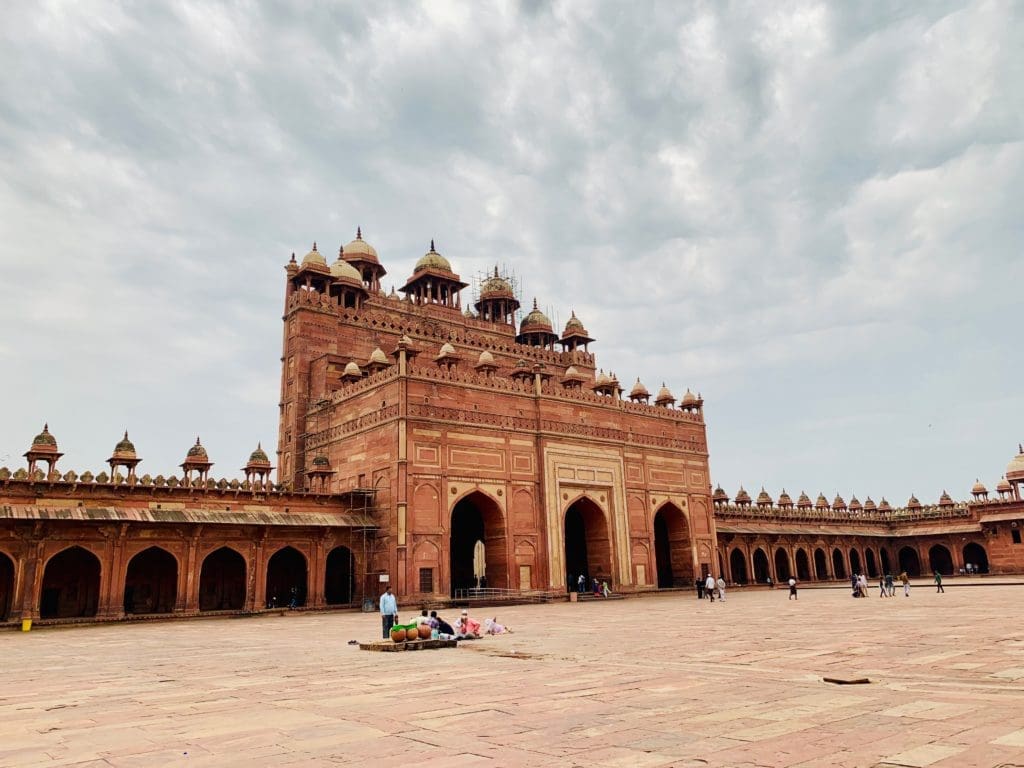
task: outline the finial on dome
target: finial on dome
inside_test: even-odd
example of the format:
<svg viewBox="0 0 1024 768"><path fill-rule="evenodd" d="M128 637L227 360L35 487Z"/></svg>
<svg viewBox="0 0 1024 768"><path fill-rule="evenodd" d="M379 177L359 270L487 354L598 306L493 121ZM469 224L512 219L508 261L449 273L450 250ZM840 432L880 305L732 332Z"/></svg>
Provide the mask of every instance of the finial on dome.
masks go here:
<svg viewBox="0 0 1024 768"><path fill-rule="evenodd" d="M44 432L48 432L48 422L47 422L45 423L44 424Z"/></svg>
<svg viewBox="0 0 1024 768"><path fill-rule="evenodd" d="M128 432L129 431L125 430L123 439L126 440L128 440Z"/></svg>
<svg viewBox="0 0 1024 768"><path fill-rule="evenodd" d="M357 231L356 238L357 240L361 240L361 227L357 225Z"/></svg>
<svg viewBox="0 0 1024 768"><path fill-rule="evenodd" d="M538 306L536 297L534 297L533 300L533 310L538 310Z"/></svg>
<svg viewBox="0 0 1024 768"><path fill-rule="evenodd" d="M436 252L435 250L435 246L434 239L431 239L430 246L430 252Z"/></svg>
<svg viewBox="0 0 1024 768"><path fill-rule="evenodd" d="M291 254L290 264L291 263L296 263L296 258L294 250Z"/></svg>
<svg viewBox="0 0 1024 768"><path fill-rule="evenodd" d="M317 251L317 243L318 242L314 241L312 247L312 251Z"/></svg>
<svg viewBox="0 0 1024 768"><path fill-rule="evenodd" d="M339 250L338 255L339 259L343 257L343 255L344 251L343 246L339 246Z"/></svg>
<svg viewBox="0 0 1024 768"><path fill-rule="evenodd" d="M494 270L494 277L499 277L498 265L495 265Z"/></svg>

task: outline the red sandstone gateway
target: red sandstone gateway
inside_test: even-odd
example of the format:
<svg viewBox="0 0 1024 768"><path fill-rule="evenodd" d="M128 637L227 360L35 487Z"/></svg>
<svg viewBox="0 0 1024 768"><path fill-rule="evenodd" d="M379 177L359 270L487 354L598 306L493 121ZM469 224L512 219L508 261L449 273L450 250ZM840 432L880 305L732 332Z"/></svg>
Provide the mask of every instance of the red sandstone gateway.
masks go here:
<svg viewBox="0 0 1024 768"><path fill-rule="evenodd" d="M510 593L563 592L578 581L607 580L616 593L692 586L696 574L711 573L735 583L844 579L850 572L900 572L1015 572L1023 568L1024 449L1012 460L993 500L978 482L971 503L957 503L946 493L934 507L912 498L904 509L871 501L781 496L776 504L763 488L755 503L742 487L732 503L721 487L711 495L702 397L689 391L678 401L664 382L654 398L638 379L626 397L617 376L599 369L589 347L594 339L573 311L560 336L535 300L516 328L520 303L513 278L496 269L474 280L473 301L462 304L468 286L432 244L398 293L381 288L386 270L359 230L330 265L315 245L303 259L287 263L276 485L270 459L259 444L243 469L245 480L211 479L212 461L198 438L181 463L182 477L138 474L141 461L126 432L108 461L111 473L58 472L58 443L46 425L26 454L28 469L0 469L0 620L74 620L359 605L388 580L404 605L454 597L472 589Z"/></svg>

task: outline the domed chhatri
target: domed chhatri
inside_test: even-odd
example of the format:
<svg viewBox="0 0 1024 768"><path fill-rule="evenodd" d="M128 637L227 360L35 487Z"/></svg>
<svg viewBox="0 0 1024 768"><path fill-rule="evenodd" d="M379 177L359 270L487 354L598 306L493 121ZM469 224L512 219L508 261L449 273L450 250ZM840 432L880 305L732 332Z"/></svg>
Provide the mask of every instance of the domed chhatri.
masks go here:
<svg viewBox="0 0 1024 768"><path fill-rule="evenodd" d="M414 273L426 270L436 270L446 272L452 272L451 264L448 260L435 250L434 240L430 241L430 250L417 261L414 268Z"/></svg>
<svg viewBox="0 0 1024 768"><path fill-rule="evenodd" d="M351 283L361 288L363 284L362 276L359 272L349 261L345 259L344 248L340 248L337 260L331 264L330 269L331 274L334 279Z"/></svg>
<svg viewBox="0 0 1024 768"><path fill-rule="evenodd" d="M748 506L751 502L751 498L748 492L741 486L735 498L736 504L740 506Z"/></svg>
<svg viewBox="0 0 1024 768"><path fill-rule="evenodd" d="M23 456L29 461L27 473L30 478L36 473L37 462L45 462L48 466L47 476L52 474L55 469L56 463L63 454L59 452L56 439L49 431L47 422L42 432L35 437L30 448Z"/></svg>
<svg viewBox="0 0 1024 768"><path fill-rule="evenodd" d="M815 509L822 510L826 510L830 509L830 507L827 498L822 494L824 493L820 493L815 503Z"/></svg>
<svg viewBox="0 0 1024 768"><path fill-rule="evenodd" d="M321 268L322 271L328 271L326 259L318 250L316 241L314 241L312 248L303 259L301 263L302 268Z"/></svg>
<svg viewBox="0 0 1024 768"><path fill-rule="evenodd" d="M813 505L808 495L802 490L798 499L797 506L798 509L811 509Z"/></svg>
<svg viewBox="0 0 1024 768"><path fill-rule="evenodd" d="M629 399L635 402L648 402L651 393L648 390L638 377L629 394Z"/></svg>
<svg viewBox="0 0 1024 768"><path fill-rule="evenodd" d="M573 351L581 347L587 352L589 343L593 342L594 338L589 336L587 329L572 310L570 318L566 324L560 341L566 351Z"/></svg>
<svg viewBox="0 0 1024 768"><path fill-rule="evenodd" d="M943 491L939 500L939 507L945 507L954 506L955 502L945 489Z"/></svg>
<svg viewBox="0 0 1024 768"><path fill-rule="evenodd" d="M664 382L663 382L655 399L655 405L662 407L669 407L675 403L675 398Z"/></svg>
<svg viewBox="0 0 1024 768"><path fill-rule="evenodd" d="M908 500L906 507L911 510L921 509L922 506L920 501L917 499L916 495L912 494Z"/></svg>
<svg viewBox="0 0 1024 768"><path fill-rule="evenodd" d="M209 459L206 449L201 444L200 439L197 435L196 442L189 450L183 463L180 465L184 472L185 480L186 484L191 484L191 476L193 472L197 472L200 483L205 483L207 479L208 473L213 464Z"/></svg>
<svg viewBox="0 0 1024 768"><path fill-rule="evenodd" d="M756 503L757 503L758 507L770 507L773 503L772 499L763 486L762 486L761 490L758 495Z"/></svg>
<svg viewBox="0 0 1024 768"><path fill-rule="evenodd" d="M46 423L42 432L34 437L31 448L38 450L48 450L57 451L57 442L54 436L49 431Z"/></svg>
<svg viewBox="0 0 1024 768"><path fill-rule="evenodd" d="M889 502L888 502L884 496L879 503L877 508L879 512L891 512L892 508Z"/></svg>
<svg viewBox="0 0 1024 768"><path fill-rule="evenodd" d="M480 299L509 298L514 299L515 295L511 283L506 279L499 275L498 267L495 265L493 273L481 283L480 290Z"/></svg>
<svg viewBox="0 0 1024 768"><path fill-rule="evenodd" d="M791 509L793 506L793 501L790 495L789 495L784 488L778 499L777 506L783 509Z"/></svg>
<svg viewBox="0 0 1024 768"><path fill-rule="evenodd" d="M117 467L124 467L127 472L127 479L128 483L134 483L136 478L135 468L141 461L136 452L134 444L130 441L126 430L121 440L116 444L111 457L107 460L111 470L111 476L116 482L117 476Z"/></svg>
<svg viewBox="0 0 1024 768"><path fill-rule="evenodd" d="M1005 476L1010 483L1020 482L1024 482L1024 446L1018 444L1018 454L1014 456L1007 466Z"/></svg>
<svg viewBox="0 0 1024 768"><path fill-rule="evenodd" d="M201 444L200 438L197 436L195 444L188 450L186 457L186 461L189 459L195 459L199 461L204 461L208 459L208 455L206 449Z"/></svg>
<svg viewBox="0 0 1024 768"><path fill-rule="evenodd" d="M837 494L834 499L832 504L832 508L836 510L843 510L847 509L847 505L841 495Z"/></svg>
<svg viewBox="0 0 1024 768"><path fill-rule="evenodd" d="M124 433L123 437L116 445L113 454L114 457L132 458L136 458L136 450L134 445L129 439L127 429Z"/></svg>
<svg viewBox="0 0 1024 768"><path fill-rule="evenodd" d="M258 443L257 448L251 453L248 461L243 469L245 475L246 481L252 485L254 490L264 489L270 472L273 468L267 454L262 448L261 443Z"/></svg>
<svg viewBox="0 0 1024 768"><path fill-rule="evenodd" d="M347 261L356 262L364 261L379 265L380 263L376 249L362 238L361 227L357 227L356 238L344 246L344 256Z"/></svg>
<svg viewBox="0 0 1024 768"><path fill-rule="evenodd" d="M864 502L864 511L869 512L873 512L877 510L877 506L869 495Z"/></svg>
<svg viewBox="0 0 1024 768"><path fill-rule="evenodd" d="M713 502L716 504L728 504L730 499L727 493L719 484L714 491L712 497Z"/></svg>
<svg viewBox="0 0 1024 768"><path fill-rule="evenodd" d="M345 365L341 377L342 381L348 382L360 380L364 375L356 361L350 361Z"/></svg>
<svg viewBox="0 0 1024 768"><path fill-rule="evenodd" d="M522 320L520 326L520 333L523 334L531 332L545 332L550 333L552 330L552 325L549 319L538 307L536 298L533 299L533 308Z"/></svg>
<svg viewBox="0 0 1024 768"><path fill-rule="evenodd" d="M270 465L270 461L268 456L262 448L261 443L258 443L257 447L250 455L248 464L253 465Z"/></svg>
<svg viewBox="0 0 1024 768"><path fill-rule="evenodd" d="M849 505L849 510L855 512L862 511L863 506L855 494L851 498Z"/></svg>

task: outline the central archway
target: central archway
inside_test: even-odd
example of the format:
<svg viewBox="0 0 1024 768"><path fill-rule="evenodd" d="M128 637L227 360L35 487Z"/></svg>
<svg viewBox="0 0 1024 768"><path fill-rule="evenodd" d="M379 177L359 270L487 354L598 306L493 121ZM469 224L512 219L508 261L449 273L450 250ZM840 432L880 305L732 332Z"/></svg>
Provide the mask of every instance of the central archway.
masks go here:
<svg viewBox="0 0 1024 768"><path fill-rule="evenodd" d="M983 546L975 542L969 542L963 549L963 554L964 562L972 564L974 573L986 574L989 570L989 564L987 554Z"/></svg>
<svg viewBox="0 0 1024 768"><path fill-rule="evenodd" d="M601 509L590 498L583 497L573 503L566 511L564 521L564 531L565 561L567 573L576 578L583 574L588 586L593 578L610 578L612 574L612 563L611 544L607 522Z"/></svg>
<svg viewBox="0 0 1024 768"><path fill-rule="evenodd" d="M92 553L79 546L74 546L64 550L50 559L45 568L42 585L40 605L40 619L91 617L97 614L101 567L99 559Z"/></svg>
<svg viewBox="0 0 1024 768"><path fill-rule="evenodd" d="M747 572L746 561L743 551L735 547L730 554L730 566L732 581L733 583L742 585L747 583Z"/></svg>
<svg viewBox="0 0 1024 768"><path fill-rule="evenodd" d="M929 551L929 566L932 573L937 572L943 575L952 575L954 570L953 565L952 556L948 548L938 544L931 547Z"/></svg>
<svg viewBox="0 0 1024 768"><path fill-rule="evenodd" d="M240 553L228 547L222 547L207 555L203 562L200 575L200 584L199 607L201 611L232 610L240 610L244 607L246 592L246 562Z"/></svg>
<svg viewBox="0 0 1024 768"><path fill-rule="evenodd" d="M305 605L307 590L307 565L305 556L293 547L286 546L276 551L268 561L266 583L266 597L268 605L296 607Z"/></svg>
<svg viewBox="0 0 1024 768"><path fill-rule="evenodd" d="M681 587L689 587L694 579L694 574L689 529L684 515L680 509L672 504L665 504L659 509L654 518L655 550L658 588Z"/></svg>
<svg viewBox="0 0 1024 768"><path fill-rule="evenodd" d="M12 560L4 553L0 551L0 621L6 620L9 617L14 597L14 565Z"/></svg>
<svg viewBox="0 0 1024 768"><path fill-rule="evenodd" d="M126 572L124 596L124 610L126 614L144 614L169 613L173 611L177 595L178 568L176 559L167 551L154 545L138 553L130 561Z"/></svg>
<svg viewBox="0 0 1024 768"><path fill-rule="evenodd" d="M450 531L450 552L451 596L455 597L456 591L481 587L509 589L507 539L504 515L496 502L484 493L476 491L458 501L452 511Z"/></svg>
<svg viewBox="0 0 1024 768"><path fill-rule="evenodd" d="M354 594L355 562L354 555L350 549L344 546L339 546L330 551L326 560L325 587L325 602L329 605L346 604L352 602Z"/></svg>

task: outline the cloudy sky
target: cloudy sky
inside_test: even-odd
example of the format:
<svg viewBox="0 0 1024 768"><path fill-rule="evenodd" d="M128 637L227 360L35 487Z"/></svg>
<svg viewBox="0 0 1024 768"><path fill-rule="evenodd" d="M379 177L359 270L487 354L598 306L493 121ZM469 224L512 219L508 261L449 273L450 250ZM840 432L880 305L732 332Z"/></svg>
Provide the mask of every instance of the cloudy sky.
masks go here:
<svg viewBox="0 0 1024 768"><path fill-rule="evenodd" d="M330 254L361 225L396 282L405 278L432 238L464 277L501 263L559 324L574 309L596 338L600 365L626 381L704 393L714 481L729 489L767 490L935 500L943 489L964 498L976 476L993 486L1024 436L1022 298L1024 287L1024 6L1014 2L589 3L524 0L500 3L5 3L0 26L0 361L0 465L15 466L46 420L61 443L64 469L98 471L127 426L149 473L171 473L199 433L215 462L214 475L234 477L257 441L275 447L284 262L316 241Z"/></svg>

